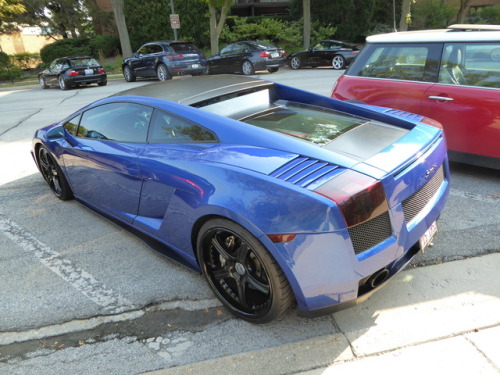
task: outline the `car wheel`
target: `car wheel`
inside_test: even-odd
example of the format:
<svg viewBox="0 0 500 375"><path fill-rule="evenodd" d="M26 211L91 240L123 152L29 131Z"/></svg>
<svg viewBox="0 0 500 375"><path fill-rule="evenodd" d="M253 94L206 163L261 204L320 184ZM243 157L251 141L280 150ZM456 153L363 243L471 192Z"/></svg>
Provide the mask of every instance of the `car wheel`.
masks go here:
<svg viewBox="0 0 500 375"><path fill-rule="evenodd" d="M290 63L290 67L295 70L301 68L302 63L300 58L301 57L295 56L291 58Z"/></svg>
<svg viewBox="0 0 500 375"><path fill-rule="evenodd" d="M107 85L107 81L100 81L102 82L98 82L98 86L106 86Z"/></svg>
<svg viewBox="0 0 500 375"><path fill-rule="evenodd" d="M495 48L491 53L490 55L492 60L496 62L500 61L500 48Z"/></svg>
<svg viewBox="0 0 500 375"><path fill-rule="evenodd" d="M211 289L221 301L234 315L253 323L266 323L284 314L294 300L293 294L286 278L279 265L259 241L245 229L233 222L225 219L214 219L204 224L199 232L197 244L197 252L199 263Z"/></svg>
<svg viewBox="0 0 500 375"><path fill-rule="evenodd" d="M40 168L41 173L44 178L48 184L53 193L57 197L62 200L68 200L74 198L70 187L61 169L57 163L45 147L41 146L38 151L38 161Z"/></svg>
<svg viewBox="0 0 500 375"><path fill-rule="evenodd" d="M127 65L125 65L123 69L123 75L126 81L129 82L133 82L136 80L136 76L132 68L131 68Z"/></svg>
<svg viewBox="0 0 500 375"><path fill-rule="evenodd" d="M171 77L166 66L167 65L161 64L157 66L157 78L161 81L165 81L171 79Z"/></svg>
<svg viewBox="0 0 500 375"><path fill-rule="evenodd" d="M59 87L63 90L67 90L71 87L70 86L66 81L62 75L60 75L58 79Z"/></svg>
<svg viewBox="0 0 500 375"><path fill-rule="evenodd" d="M245 75L250 75L255 73L253 65L250 61L246 60L244 61L243 62L241 68L242 73Z"/></svg>
<svg viewBox="0 0 500 375"><path fill-rule="evenodd" d="M343 56L339 55L335 55L332 60L332 67L337 70L342 69L345 67L345 59Z"/></svg>
<svg viewBox="0 0 500 375"><path fill-rule="evenodd" d="M269 68L267 69L269 73L274 73L278 71L280 69L276 67L273 68Z"/></svg>
<svg viewBox="0 0 500 375"><path fill-rule="evenodd" d="M49 87L46 82L44 77L43 76L39 76L39 84L42 89L48 89Z"/></svg>

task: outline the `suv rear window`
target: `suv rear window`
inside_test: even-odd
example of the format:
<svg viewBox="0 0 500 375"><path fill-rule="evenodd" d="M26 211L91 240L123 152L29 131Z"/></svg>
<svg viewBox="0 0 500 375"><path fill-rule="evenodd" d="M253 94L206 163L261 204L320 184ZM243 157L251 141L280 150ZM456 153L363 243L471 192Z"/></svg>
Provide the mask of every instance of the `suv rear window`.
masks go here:
<svg viewBox="0 0 500 375"><path fill-rule="evenodd" d="M190 43L171 43L170 46L175 52L190 51L198 51L198 49L194 44Z"/></svg>
<svg viewBox="0 0 500 375"><path fill-rule="evenodd" d="M415 43L409 44L388 44L373 44L369 45L364 48L347 73L349 75L354 75L378 78L385 78L405 80L435 82L437 81L438 61L442 48L442 44L419 44Z"/></svg>

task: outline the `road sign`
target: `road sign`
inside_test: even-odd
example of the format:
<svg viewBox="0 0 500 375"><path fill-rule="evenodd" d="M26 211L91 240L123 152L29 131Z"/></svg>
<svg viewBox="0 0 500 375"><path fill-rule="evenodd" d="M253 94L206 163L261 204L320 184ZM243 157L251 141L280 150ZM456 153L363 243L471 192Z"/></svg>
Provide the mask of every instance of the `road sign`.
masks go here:
<svg viewBox="0 0 500 375"><path fill-rule="evenodd" d="M180 29L180 19L178 14L171 14L170 17L171 28L174 29Z"/></svg>

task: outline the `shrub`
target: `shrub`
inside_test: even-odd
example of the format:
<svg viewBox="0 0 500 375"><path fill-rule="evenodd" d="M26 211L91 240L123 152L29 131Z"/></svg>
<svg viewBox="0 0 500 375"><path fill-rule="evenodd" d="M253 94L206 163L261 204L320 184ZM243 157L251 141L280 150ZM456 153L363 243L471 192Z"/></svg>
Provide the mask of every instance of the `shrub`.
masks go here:
<svg viewBox="0 0 500 375"><path fill-rule="evenodd" d="M65 39L59 40L42 48L40 52L40 56L44 64L50 64L54 59L66 56L85 56L92 55L92 50L90 46L90 39L86 38L76 38L72 39Z"/></svg>
<svg viewBox="0 0 500 375"><path fill-rule="evenodd" d="M112 57L118 55L120 52L120 45L119 38L114 35L97 35L90 39L90 43L89 44L92 51L93 56L97 56L101 59L107 57Z"/></svg>
<svg viewBox="0 0 500 375"><path fill-rule="evenodd" d="M35 68L40 65L41 60L40 58L40 54L36 53L31 53L26 52L22 53L18 53L14 55L11 56L11 61L14 66L21 69L25 70L33 68Z"/></svg>

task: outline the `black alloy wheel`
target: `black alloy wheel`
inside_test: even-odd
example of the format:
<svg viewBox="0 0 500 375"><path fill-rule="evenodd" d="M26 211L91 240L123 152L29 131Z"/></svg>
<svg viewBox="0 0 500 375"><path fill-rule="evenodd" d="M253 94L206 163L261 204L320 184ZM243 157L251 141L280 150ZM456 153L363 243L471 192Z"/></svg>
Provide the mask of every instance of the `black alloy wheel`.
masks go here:
<svg viewBox="0 0 500 375"><path fill-rule="evenodd" d="M69 185L59 166L45 147L41 146L38 152L38 160L40 168L41 173L44 178L48 184L55 196L62 200L68 200L73 198L73 194Z"/></svg>
<svg viewBox="0 0 500 375"><path fill-rule="evenodd" d="M221 301L234 315L253 323L266 323L284 314L294 300L293 294L286 278L279 265L259 241L245 229L231 221L224 219L216 219L208 222L202 227L199 233L197 245L197 253L201 268L212 290Z"/></svg>

